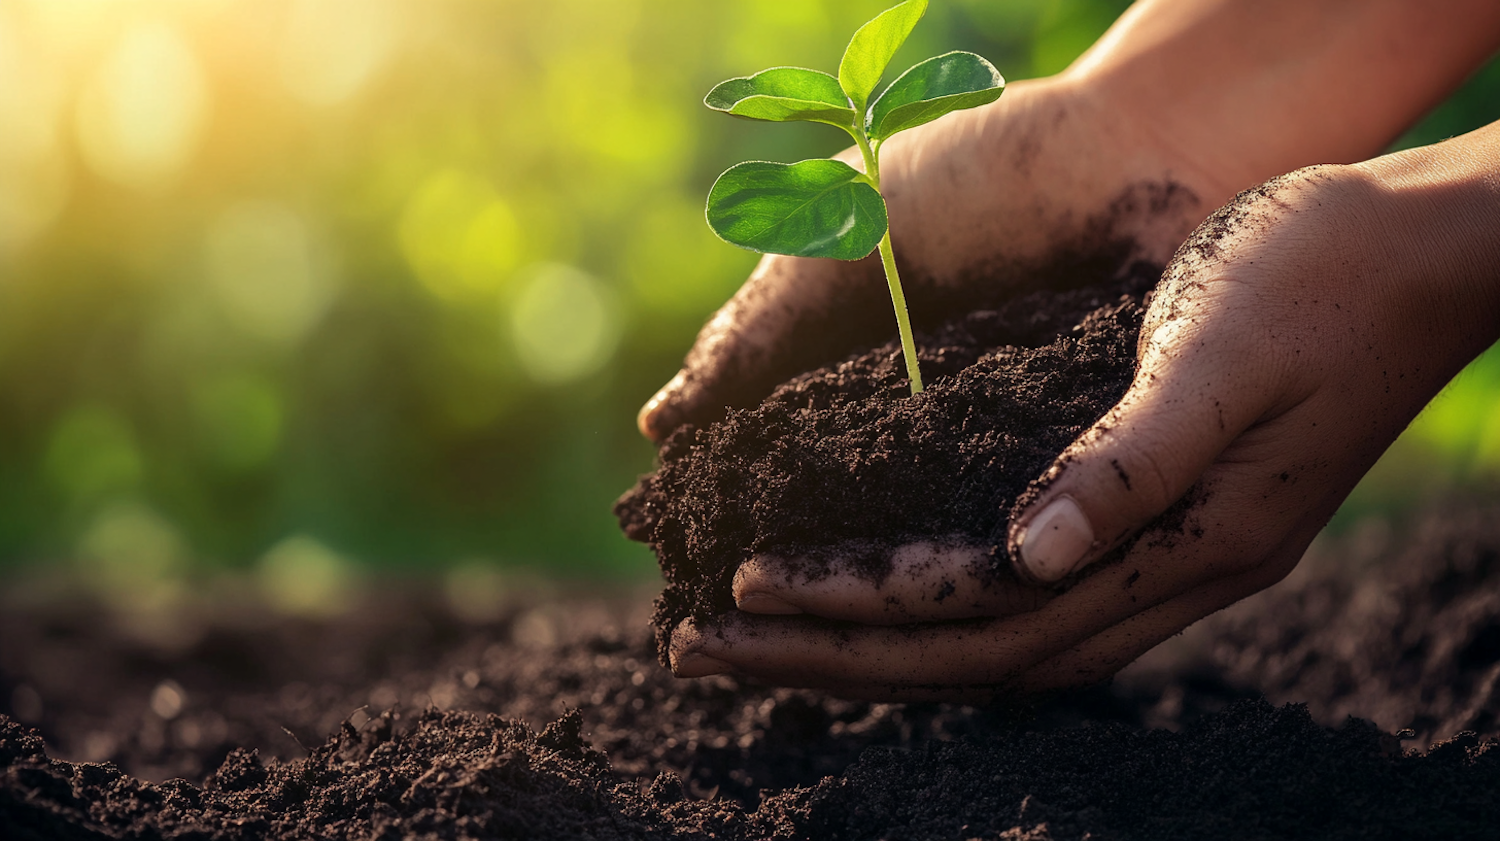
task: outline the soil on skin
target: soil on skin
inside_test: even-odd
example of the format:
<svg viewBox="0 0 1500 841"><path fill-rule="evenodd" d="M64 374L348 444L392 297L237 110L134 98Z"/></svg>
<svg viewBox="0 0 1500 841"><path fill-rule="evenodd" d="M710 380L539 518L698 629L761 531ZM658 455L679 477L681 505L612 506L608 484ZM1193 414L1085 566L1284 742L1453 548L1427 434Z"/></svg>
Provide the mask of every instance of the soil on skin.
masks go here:
<svg viewBox="0 0 1500 841"><path fill-rule="evenodd" d="M917 339L926 390L911 396L897 341L798 377L779 387L757 408L734 410L709 427L682 425L660 446L658 471L644 478L615 505L625 534L654 548L668 585L657 602L658 652L665 658L672 629L685 618L706 619L734 608L731 587L735 570L753 555L762 553L800 560L808 577L816 577L831 556L856 560L861 572L878 579L888 571L892 549L917 540L991 548L992 566L985 573L1013 581L1005 532L1014 503L1068 444L1121 398L1132 380L1145 296L1161 275L1161 267L1135 261L1106 283L1060 292L1037 292L958 318Z"/></svg>
<svg viewBox="0 0 1500 841"><path fill-rule="evenodd" d="M220 603L167 629L123 625L79 602L20 601L14 587L0 604L0 839L602 838L1054 839L1493 838L1500 805L1500 705L1495 643L1500 637L1500 501L1452 501L1412 526L1375 520L1317 549L1290 580L1179 636L1108 687L1054 700L1027 719L956 706L854 703L722 677L679 682L655 664L646 597L526 599L490 622L461 622L436 595L414 587L393 588L340 619L294 622Z"/></svg>

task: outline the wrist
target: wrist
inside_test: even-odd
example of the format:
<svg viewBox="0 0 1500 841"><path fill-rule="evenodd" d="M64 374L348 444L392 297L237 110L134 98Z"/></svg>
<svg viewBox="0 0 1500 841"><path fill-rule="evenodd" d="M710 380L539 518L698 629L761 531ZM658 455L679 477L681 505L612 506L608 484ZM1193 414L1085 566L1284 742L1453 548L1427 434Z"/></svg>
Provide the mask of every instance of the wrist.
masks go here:
<svg viewBox="0 0 1500 841"><path fill-rule="evenodd" d="M1102 215L1111 224L1110 234L1131 239L1138 250L1133 257L1164 265L1183 240L1213 210L1237 192L1194 159L1163 141L1163 133L1147 123L1140 110L1120 107L1093 77L1066 71L1054 76L1017 83L1015 87L1028 98L1027 108L1037 112L1026 122L1046 128L1021 144L1043 152L1031 156L1039 164L1032 175L1032 190L1061 199L1065 211L1050 227L1071 243ZM1015 137L1010 124L995 133L997 140ZM1024 97L1018 95L1011 105L1019 105Z"/></svg>
<svg viewBox="0 0 1500 841"><path fill-rule="evenodd" d="M1439 144L1382 156L1347 168L1369 183L1376 196L1383 228L1387 231L1389 247L1401 252L1396 256L1417 282L1416 292L1432 301L1447 333L1460 344L1461 364L1500 339L1500 235L1500 137L1500 122Z"/></svg>
<svg viewBox="0 0 1500 841"><path fill-rule="evenodd" d="M1137 114L1137 121L1157 132L1159 142L1227 187L1220 201L1269 178L1310 164L1360 161L1374 155L1442 99L1500 47L1500 5L1490 0L1452 0L1441 13L1409 0L1349 0L1309 3L1304 0L1139 0L1065 75L1084 80L1112 107Z"/></svg>

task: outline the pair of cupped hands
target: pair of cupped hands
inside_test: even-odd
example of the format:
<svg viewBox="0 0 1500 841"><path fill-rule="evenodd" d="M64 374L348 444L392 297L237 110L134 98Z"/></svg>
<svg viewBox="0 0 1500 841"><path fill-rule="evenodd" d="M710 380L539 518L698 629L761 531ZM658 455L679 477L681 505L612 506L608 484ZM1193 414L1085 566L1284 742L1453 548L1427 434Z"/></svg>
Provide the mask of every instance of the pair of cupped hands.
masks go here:
<svg viewBox="0 0 1500 841"><path fill-rule="evenodd" d="M1134 243L1134 258L1167 265L1139 337L1137 375L1124 398L1056 459L1034 499L1010 523L1009 546L1018 581L1000 584L984 574L990 547L907 546L896 551L893 572L878 583L835 562L833 575L808 580L795 560L758 555L741 566L733 583L738 609L708 623L685 622L672 633L671 668L682 678L727 673L879 700L985 700L999 693L1039 691L1103 680L1150 648L1201 618L1284 578L1362 475L1446 381L1488 343L1493 325L1473 305L1472 273L1440 256L1463 229L1439 213L1440 191L1397 189L1432 162L1402 155L1294 171L1256 187L1181 153L1152 126L1091 101L1087 91L1059 80L1016 83L997 104L954 115L891 141L882 158L894 246L916 307L925 295L953 304L994 295L981 284L1020 283L1030 269L1111 240ZM641 410L641 431L658 441L683 422L711 422L729 406L753 405L778 382L826 360L838 344L888 334L890 314L877 264L767 256L740 291L704 328L679 374ZM1152 526L1163 512L1183 500L1184 522ZM1072 576L1109 555L1089 576Z"/></svg>

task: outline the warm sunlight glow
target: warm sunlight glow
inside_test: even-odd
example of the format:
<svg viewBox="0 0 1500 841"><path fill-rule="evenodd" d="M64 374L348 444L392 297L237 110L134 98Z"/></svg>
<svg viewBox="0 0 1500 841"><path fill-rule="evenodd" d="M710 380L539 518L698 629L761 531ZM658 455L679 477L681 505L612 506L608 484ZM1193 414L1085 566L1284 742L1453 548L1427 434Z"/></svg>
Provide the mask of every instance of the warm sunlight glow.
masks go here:
<svg viewBox="0 0 1500 841"><path fill-rule="evenodd" d="M247 202L235 205L219 214L208 227L205 251L207 277L227 318L248 335L278 345L289 346L301 340L321 319L334 294L328 258L318 249L302 217L283 205L266 202Z"/></svg>
<svg viewBox="0 0 1500 841"><path fill-rule="evenodd" d="M344 101L359 91L385 64L397 43L399 7L394 0L293 0L280 61L282 79L292 93L311 105L331 105Z"/></svg>
<svg viewBox="0 0 1500 841"><path fill-rule="evenodd" d="M187 42L171 25L161 22L135 23L125 31L95 73L79 102L77 122L80 146L85 159L97 174L121 185L139 189L153 189L170 182L192 157L208 114L210 92L202 68Z"/></svg>
<svg viewBox="0 0 1500 841"><path fill-rule="evenodd" d="M595 278L575 268L563 265L544 265L535 269L512 309L511 324L519 358L526 372L539 383L557 385L580 379L600 369L613 353L619 332L618 311L608 290Z"/></svg>
<svg viewBox="0 0 1500 841"><path fill-rule="evenodd" d="M44 68L42 58L23 40L6 11L0 9L0 258L10 253L46 230L62 210L68 196L69 174L58 140L59 113L62 105L62 88L55 75Z"/></svg>

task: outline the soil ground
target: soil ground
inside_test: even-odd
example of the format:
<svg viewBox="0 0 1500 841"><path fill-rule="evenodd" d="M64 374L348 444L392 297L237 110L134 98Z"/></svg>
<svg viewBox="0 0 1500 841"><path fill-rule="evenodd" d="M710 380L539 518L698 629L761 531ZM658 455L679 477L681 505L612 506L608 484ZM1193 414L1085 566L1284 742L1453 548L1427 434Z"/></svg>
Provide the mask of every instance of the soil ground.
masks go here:
<svg viewBox="0 0 1500 841"><path fill-rule="evenodd" d="M1500 497L1458 499L1421 516L1371 522L1318 544L1291 579L1172 640L1106 687L1048 700L1027 711L855 703L726 678L677 682L655 663L647 594L519 599L492 622L461 621L437 594L414 586L390 587L343 617L314 622L279 619L251 608L219 604L149 633L129 630L86 602L29 598L9 587L0 612L0 836L6 839L577 838L1098 839L1495 838L1500 827L1500 580Z"/></svg>

